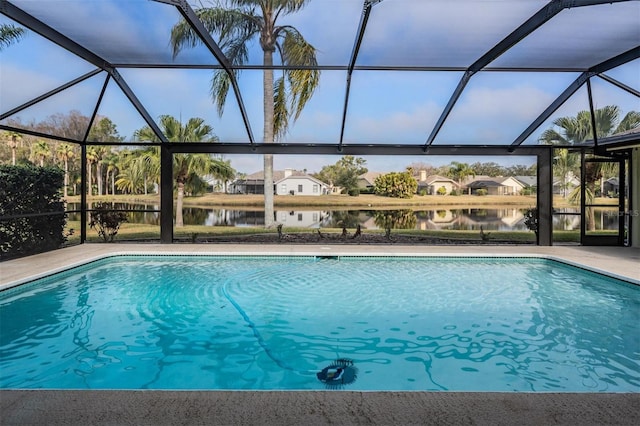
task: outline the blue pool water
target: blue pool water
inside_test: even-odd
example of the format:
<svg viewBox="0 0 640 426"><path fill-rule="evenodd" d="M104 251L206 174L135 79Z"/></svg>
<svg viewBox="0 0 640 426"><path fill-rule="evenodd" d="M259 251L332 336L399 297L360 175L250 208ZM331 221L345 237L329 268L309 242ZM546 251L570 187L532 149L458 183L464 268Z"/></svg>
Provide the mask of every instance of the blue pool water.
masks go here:
<svg viewBox="0 0 640 426"><path fill-rule="evenodd" d="M357 381L337 388L350 390L497 391L555 392L640 392L640 287L550 260L522 258L366 258L163 256L120 256L102 260L0 293L0 388L119 389L241 389L322 390L327 388L315 375L339 358L352 360L357 371Z"/></svg>

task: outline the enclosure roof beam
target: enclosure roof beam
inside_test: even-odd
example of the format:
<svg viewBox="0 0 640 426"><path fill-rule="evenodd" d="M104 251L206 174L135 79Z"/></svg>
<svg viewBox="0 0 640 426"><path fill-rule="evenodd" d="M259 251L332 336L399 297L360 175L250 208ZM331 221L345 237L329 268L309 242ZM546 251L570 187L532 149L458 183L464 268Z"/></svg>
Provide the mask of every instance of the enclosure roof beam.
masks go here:
<svg viewBox="0 0 640 426"><path fill-rule="evenodd" d="M185 20L211 53L221 65L229 77L234 93L250 143L253 145L255 141L251 126L239 87L234 69L232 64L213 38L202 22L186 0L154 0L154 1L175 6Z"/></svg>
<svg viewBox="0 0 640 426"><path fill-rule="evenodd" d="M139 112L150 127L162 141L168 142L166 138L155 122L112 64L103 58L72 40L56 30L6 0L1 0L0 10L7 16L22 25L37 33L95 66L109 73L119 85L129 100Z"/></svg>
<svg viewBox="0 0 640 426"><path fill-rule="evenodd" d="M603 73L599 74L597 76L608 82L616 86L621 89L626 91L631 94L637 96L635 97L640 97L640 91L625 84Z"/></svg>
<svg viewBox="0 0 640 426"><path fill-rule="evenodd" d="M470 79L474 74L481 70L524 38L533 32L565 8L567 2L562 0L554 0L546 5L537 12L477 60L468 68L458 84L441 115L435 125L425 144L424 149L426 152L431 147L434 141Z"/></svg>
<svg viewBox="0 0 640 426"><path fill-rule="evenodd" d="M67 142L77 144L82 144L82 141L70 138L53 135L35 131L33 130L20 128L3 124L0 124L0 130L3 130L37 137L64 142Z"/></svg>
<svg viewBox="0 0 640 426"><path fill-rule="evenodd" d="M541 125L567 100L595 73L584 72L575 79L537 118L517 137L511 145L513 147L519 146Z"/></svg>
<svg viewBox="0 0 640 426"><path fill-rule="evenodd" d="M640 58L640 46L631 49L614 57L600 63L590 68L588 71L598 74L603 73L624 64L636 59Z"/></svg>
<svg viewBox="0 0 640 426"><path fill-rule="evenodd" d="M201 153L224 154L279 154L322 155L335 155L339 153L345 155L365 155L369 156L382 155L396 155L425 156L422 145L360 144L343 144L339 152L336 144L325 144L263 143L252 146L247 144L231 143L217 143L193 142L191 143L177 143L163 144L173 153ZM550 147L545 145L523 146L511 151L510 145L435 145L429 151L429 155L462 156L468 155L525 156L532 156Z"/></svg>
<svg viewBox="0 0 640 426"><path fill-rule="evenodd" d="M0 115L0 120L3 120L35 104L59 93L104 71L99 68L97 68L89 72L54 89L39 96Z"/></svg>
<svg viewBox="0 0 640 426"><path fill-rule="evenodd" d="M515 147L520 145L541 125L570 97L590 78L595 75L602 73L640 57L640 47L636 47L594 66L587 71L582 73L550 106L519 136L517 137L511 145Z"/></svg>
<svg viewBox="0 0 640 426"><path fill-rule="evenodd" d="M357 58L365 32L368 20L373 6L378 1L365 0L364 2L363 11L360 20L355 41L347 70L347 76L342 118L338 150L340 150L342 146L344 138L344 133L348 108L352 74L356 64Z"/></svg>

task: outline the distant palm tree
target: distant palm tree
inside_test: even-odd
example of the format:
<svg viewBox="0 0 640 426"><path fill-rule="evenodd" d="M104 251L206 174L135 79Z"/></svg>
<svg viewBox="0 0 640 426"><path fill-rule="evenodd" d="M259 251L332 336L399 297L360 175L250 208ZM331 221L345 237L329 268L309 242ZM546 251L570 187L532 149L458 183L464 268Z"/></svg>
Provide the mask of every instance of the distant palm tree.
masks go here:
<svg viewBox="0 0 640 426"><path fill-rule="evenodd" d="M115 177L118 171L119 159L117 154L113 152L109 152L103 161L103 163L106 167L106 171L105 182L106 182L105 195L109 193L109 185L111 188L111 195L115 195Z"/></svg>
<svg viewBox="0 0 640 426"><path fill-rule="evenodd" d="M242 65L248 60L248 47L257 37L263 52L263 64L266 68L263 72L263 106L264 116L263 143L271 143L286 133L291 118L297 119L318 85L320 72L312 68L283 70L282 75L274 82L273 56L277 51L281 63L286 66L313 67L317 65L315 48L307 42L298 30L288 25L277 25L278 18L301 10L311 0L223 0L220 6L197 9L195 12L209 32L218 36L218 42L233 65ZM265 227L274 225L273 154L264 154L264 185ZM194 46L201 42L188 23L183 20L173 27L171 36L174 58L184 46ZM224 70L215 72L212 82L211 93L221 116L229 89L231 84L230 77Z"/></svg>
<svg viewBox="0 0 640 426"><path fill-rule="evenodd" d="M92 186L92 165L98 162L99 158L99 155L95 147L89 147L86 152L87 170L88 175L87 179L88 193L89 196L93 195Z"/></svg>
<svg viewBox="0 0 640 426"><path fill-rule="evenodd" d="M143 184L143 180L139 170L132 168L128 168L124 167L119 173L115 182L117 188L124 193L131 194L136 194L141 188Z"/></svg>
<svg viewBox="0 0 640 426"><path fill-rule="evenodd" d="M462 163L453 161L455 162L451 162L451 165L449 169L449 174L451 178L457 181L460 189L462 188L463 184L462 184L466 177L471 176L476 176L475 171L466 163Z"/></svg>
<svg viewBox="0 0 640 426"><path fill-rule="evenodd" d="M69 178L69 160L75 156L75 152L72 145L67 143L62 143L57 146L56 150L56 154L57 158L63 162L64 166L64 188L63 190L64 198L66 198L68 194Z"/></svg>
<svg viewBox="0 0 640 426"><path fill-rule="evenodd" d="M48 143L42 140L38 140L35 145L32 146L32 150L33 158L39 162L40 167L44 167L44 160L51 156L51 150Z"/></svg>
<svg viewBox="0 0 640 426"><path fill-rule="evenodd" d="M12 155L12 165L16 166L16 151L22 138L21 134L16 132L4 132L7 138L7 142L10 149L11 149Z"/></svg>
<svg viewBox="0 0 640 426"><path fill-rule="evenodd" d="M19 27L9 24L0 24L0 51L14 43L18 41L25 35L25 31L23 28Z"/></svg>
<svg viewBox="0 0 640 426"><path fill-rule="evenodd" d="M176 211L176 227L184 226L183 217L183 201L185 184L192 174L198 175L213 174L228 174L229 164L221 160L215 159L207 154L173 154L173 175L175 179L177 188ZM202 118L190 118L185 125L170 115L162 115L160 119L160 128L170 142L213 142L219 140L213 133L213 128L205 123ZM140 140L158 141L157 137L148 126L135 132L135 136Z"/></svg>

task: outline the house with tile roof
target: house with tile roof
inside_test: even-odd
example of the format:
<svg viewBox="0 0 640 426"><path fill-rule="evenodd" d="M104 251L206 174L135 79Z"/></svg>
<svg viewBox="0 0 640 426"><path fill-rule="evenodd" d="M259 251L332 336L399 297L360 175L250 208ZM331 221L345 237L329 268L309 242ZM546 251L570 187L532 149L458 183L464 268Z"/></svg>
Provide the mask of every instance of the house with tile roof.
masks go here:
<svg viewBox="0 0 640 426"><path fill-rule="evenodd" d="M517 179L511 176L505 177L476 176L471 178L465 186L471 194L478 194L478 191L484 189L487 195L516 195L520 194L525 185Z"/></svg>
<svg viewBox="0 0 640 426"><path fill-rule="evenodd" d="M304 195L317 196L329 193L329 185L305 173L305 172L288 168L284 170L274 170L273 174L274 188L273 190L275 195ZM236 180L230 186L231 193L246 194L264 194L264 172L260 171Z"/></svg>
<svg viewBox="0 0 640 426"><path fill-rule="evenodd" d="M437 175L424 176L423 180L421 175L418 181L417 192L418 194L435 195L448 195L452 193L453 190L458 191L459 187L458 183L449 178ZM444 192L440 189L444 187Z"/></svg>

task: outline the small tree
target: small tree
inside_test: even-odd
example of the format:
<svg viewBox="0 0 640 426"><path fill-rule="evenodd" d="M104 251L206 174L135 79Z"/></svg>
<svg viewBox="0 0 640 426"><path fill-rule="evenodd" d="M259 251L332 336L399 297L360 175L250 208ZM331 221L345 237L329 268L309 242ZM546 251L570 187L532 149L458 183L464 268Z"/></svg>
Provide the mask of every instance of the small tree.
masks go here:
<svg viewBox="0 0 640 426"><path fill-rule="evenodd" d="M358 179L360 175L367 173L368 170L365 166L367 160L347 155L343 157L333 165L323 167L320 172L312 176L324 182L328 183L331 188L336 187L334 186L342 187L347 194L350 189L358 188Z"/></svg>
<svg viewBox="0 0 640 426"><path fill-rule="evenodd" d="M412 175L411 170L406 171L401 173L395 172L388 173L377 177L374 182L375 193L379 195L398 198L411 198L416 193L417 187L417 181Z"/></svg>
<svg viewBox="0 0 640 426"><path fill-rule="evenodd" d="M114 211L108 203L98 203L90 214L91 219L89 224L91 228L96 230L99 236L103 238L104 242L113 242L115 237L117 234L122 223L127 221L127 216L125 212Z"/></svg>
<svg viewBox="0 0 640 426"><path fill-rule="evenodd" d="M446 195L447 191L445 187L446 186L442 186L438 188L437 193L439 195Z"/></svg>

